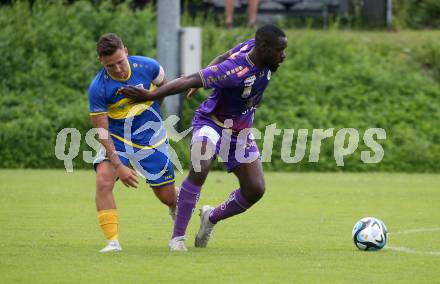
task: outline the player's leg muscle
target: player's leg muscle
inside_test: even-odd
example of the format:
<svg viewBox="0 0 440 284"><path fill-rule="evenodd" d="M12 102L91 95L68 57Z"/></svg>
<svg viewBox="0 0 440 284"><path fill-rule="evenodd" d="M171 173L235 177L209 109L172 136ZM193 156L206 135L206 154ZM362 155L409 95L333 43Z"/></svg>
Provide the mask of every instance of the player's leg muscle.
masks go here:
<svg viewBox="0 0 440 284"><path fill-rule="evenodd" d="M232 170L239 180L240 185L240 189L245 199L251 204L255 203L264 195L265 191L265 184L261 162L260 160L253 161L255 162L241 164Z"/></svg>
<svg viewBox="0 0 440 284"><path fill-rule="evenodd" d="M197 159L197 163L200 163L196 166L192 165L188 175L188 180L195 185L201 186L203 185L212 166L215 157L214 153L215 149L214 148L215 146L211 143L207 141L200 141L202 142L197 142L192 145L192 156L197 155L202 159ZM200 151L200 155L193 152Z"/></svg>
<svg viewBox="0 0 440 284"><path fill-rule="evenodd" d="M115 202L113 198L112 192L116 179L116 173L113 167L109 161L104 161L97 165L96 172L96 202L97 210L101 210L113 208L116 208Z"/></svg>
<svg viewBox="0 0 440 284"><path fill-rule="evenodd" d="M176 193L176 189L174 183L170 184L169 184L159 187L154 187L153 189L154 193L159 200L164 204L168 206L175 207L176 205L176 200L177 198Z"/></svg>

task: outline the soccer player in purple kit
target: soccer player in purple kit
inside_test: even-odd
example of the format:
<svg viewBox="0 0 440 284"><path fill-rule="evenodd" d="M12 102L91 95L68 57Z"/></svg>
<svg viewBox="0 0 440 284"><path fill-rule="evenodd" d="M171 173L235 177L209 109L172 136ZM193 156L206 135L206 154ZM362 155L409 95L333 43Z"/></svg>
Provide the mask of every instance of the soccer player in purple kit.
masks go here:
<svg viewBox="0 0 440 284"><path fill-rule="evenodd" d="M195 247L206 247L215 225L222 220L244 212L257 202L263 195L265 191L265 185L259 151L252 134L248 131L252 126L256 109L260 103L265 89L269 82L271 73L275 72L284 59L287 40L285 33L274 25L264 25L257 30L254 38L239 44L228 52L218 57L206 68L196 73L176 79L152 91L131 87L122 89L120 93L135 100L155 100L193 88L205 87L215 89L196 111L192 122L193 130L191 149L193 163L187 178L183 181L178 199L176 216L173 233L169 246L171 251L186 251L186 229L199 197L201 189L216 156L220 155L224 162L228 172L233 172L238 178L240 187L230 193L225 202L215 208L207 205L200 210L201 224L195 239Z"/></svg>

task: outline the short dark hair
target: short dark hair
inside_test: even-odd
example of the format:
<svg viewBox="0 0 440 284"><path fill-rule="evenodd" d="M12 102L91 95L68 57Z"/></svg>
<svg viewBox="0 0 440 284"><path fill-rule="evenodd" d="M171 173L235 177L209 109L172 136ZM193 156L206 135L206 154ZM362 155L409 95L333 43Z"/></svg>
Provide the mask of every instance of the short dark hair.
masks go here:
<svg viewBox="0 0 440 284"><path fill-rule="evenodd" d="M282 37L286 37L285 33L279 28L276 26L272 24L267 24L263 26L259 28L258 28L255 34L255 38L257 42L264 42L262 41L269 42L274 42L277 38Z"/></svg>
<svg viewBox="0 0 440 284"><path fill-rule="evenodd" d="M118 35L114 33L106 33L101 36L97 42L96 47L96 49L98 56L109 56L111 55L119 49L125 48L121 38Z"/></svg>

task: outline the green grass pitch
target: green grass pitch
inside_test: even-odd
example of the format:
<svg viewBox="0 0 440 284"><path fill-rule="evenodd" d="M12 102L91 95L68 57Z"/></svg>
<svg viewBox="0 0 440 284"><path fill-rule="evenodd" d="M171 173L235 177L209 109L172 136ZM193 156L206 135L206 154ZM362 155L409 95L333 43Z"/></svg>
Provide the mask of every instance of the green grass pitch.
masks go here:
<svg viewBox="0 0 440 284"><path fill-rule="evenodd" d="M94 171L77 171L70 173L53 170L1 170L0 175L0 283L255 283L440 283L440 175L416 174L353 174L331 173L318 174L266 173L267 192L263 199L248 212L218 224L212 240L206 249L195 249L192 241L200 223L195 213L188 229L188 254L169 253L167 245L172 225L166 208L158 202L146 185L137 190L125 189L119 182L115 190L120 219L120 240L124 250L120 254L104 255L97 252L106 244L98 226L94 202ZM390 231L388 247L378 252L363 252L356 249L351 239L351 230L357 220L366 216L374 216L383 220ZM235 177L222 172L212 172L209 176L197 208L204 204L216 205L223 201L229 192L238 186ZM178 174L179 185L184 175Z"/></svg>

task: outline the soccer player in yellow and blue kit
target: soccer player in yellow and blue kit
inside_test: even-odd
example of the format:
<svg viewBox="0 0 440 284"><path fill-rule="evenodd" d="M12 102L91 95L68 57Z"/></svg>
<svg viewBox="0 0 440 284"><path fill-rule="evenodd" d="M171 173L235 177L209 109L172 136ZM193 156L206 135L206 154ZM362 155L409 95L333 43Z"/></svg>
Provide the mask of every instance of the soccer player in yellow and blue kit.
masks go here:
<svg viewBox="0 0 440 284"><path fill-rule="evenodd" d="M160 114L160 101L142 102L136 102L119 94L118 90L123 87L134 86L149 89L162 85L166 82L164 71L158 62L150 58L139 56L128 56L128 51L119 36L111 33L102 35L98 41L96 47L98 58L103 67L90 84L89 91L90 114L93 126L98 129L99 139L103 147L98 153L94 163L96 174L96 205L100 226L107 239L107 246L101 252L121 251L121 247L118 240L118 216L112 191L115 183L119 178L126 187L137 187L137 172L127 167L129 161L135 169L143 175L160 201L169 207L172 218L175 211L177 194L174 184L174 173L172 164L168 154L168 143L166 134Z"/></svg>

